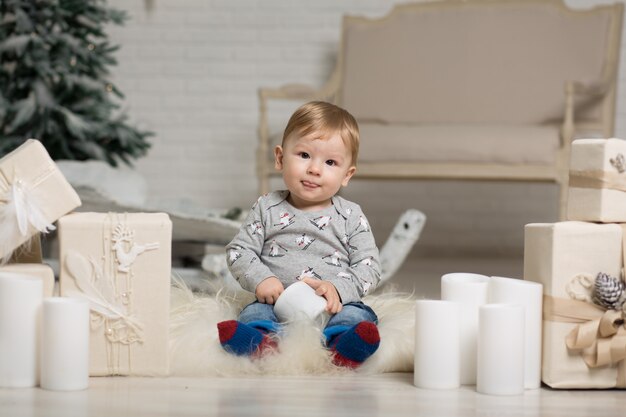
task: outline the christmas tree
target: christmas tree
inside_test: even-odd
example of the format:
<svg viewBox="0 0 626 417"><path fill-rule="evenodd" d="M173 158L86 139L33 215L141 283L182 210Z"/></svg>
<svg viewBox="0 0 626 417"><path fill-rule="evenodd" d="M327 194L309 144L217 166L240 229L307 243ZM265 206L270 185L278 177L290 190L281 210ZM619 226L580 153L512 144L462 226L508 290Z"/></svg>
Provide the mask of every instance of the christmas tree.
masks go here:
<svg viewBox="0 0 626 417"><path fill-rule="evenodd" d="M120 160L130 165L132 160L145 155L150 145L146 140L152 133L129 126L126 115L120 109L123 95L110 80L109 69L117 63L113 55L119 47L110 43L105 30L108 24L122 25L127 18L126 13L109 7L105 0L0 0L0 157L13 149L29 138L37 138L43 143L53 159L69 159L76 160L99 159L116 166Z"/></svg>

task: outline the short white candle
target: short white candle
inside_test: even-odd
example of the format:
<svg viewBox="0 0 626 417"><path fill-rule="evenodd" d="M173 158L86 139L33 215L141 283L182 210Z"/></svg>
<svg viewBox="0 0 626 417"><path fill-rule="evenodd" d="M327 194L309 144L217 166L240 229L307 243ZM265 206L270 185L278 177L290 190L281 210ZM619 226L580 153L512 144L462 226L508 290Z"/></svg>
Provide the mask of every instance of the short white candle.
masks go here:
<svg viewBox="0 0 626 417"><path fill-rule="evenodd" d="M452 273L441 276L441 300L453 301L459 303L459 322L461 362L460 361L461 385L476 385L476 366L477 344L478 322L479 316L478 312L479 306L486 304L488 300L489 277L484 275L469 273Z"/></svg>
<svg viewBox="0 0 626 417"><path fill-rule="evenodd" d="M43 283L41 278L5 272L0 274L0 388L32 387L37 385L39 373L38 364L39 328L43 295Z"/></svg>
<svg viewBox="0 0 626 417"><path fill-rule="evenodd" d="M459 324L458 304L450 301L430 300L417 300L416 305L416 311L414 381L415 387L431 389L451 389L460 387L460 361Z"/></svg>
<svg viewBox="0 0 626 417"><path fill-rule="evenodd" d="M523 306L508 304L489 304L479 307L479 326L477 368L477 392L494 395L518 395L523 393L524 389L524 324L525 316Z"/></svg>
<svg viewBox="0 0 626 417"><path fill-rule="evenodd" d="M41 365L41 387L45 389L66 391L87 389L88 385L89 373L89 304L86 300L71 298L53 297L44 299L43 304L42 346Z"/></svg>
<svg viewBox="0 0 626 417"><path fill-rule="evenodd" d="M539 389L541 382L541 365L542 361L541 357L542 345L542 314L543 286L538 283L519 279L500 277L491 277L489 298L491 303L502 303L522 305L525 309L525 389Z"/></svg>

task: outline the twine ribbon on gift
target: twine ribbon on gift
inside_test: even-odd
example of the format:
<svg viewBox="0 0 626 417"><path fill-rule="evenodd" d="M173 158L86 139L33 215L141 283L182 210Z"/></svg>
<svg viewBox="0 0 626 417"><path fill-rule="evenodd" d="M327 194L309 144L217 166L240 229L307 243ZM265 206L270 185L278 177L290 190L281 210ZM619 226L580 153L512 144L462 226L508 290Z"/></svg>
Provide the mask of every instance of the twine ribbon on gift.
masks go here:
<svg viewBox="0 0 626 417"><path fill-rule="evenodd" d="M543 320L578 324L566 337L566 345L570 350L579 351L584 361L589 368L618 365L618 387L626 387L626 338L625 315L624 311L607 310L587 302L544 295Z"/></svg>
<svg viewBox="0 0 626 417"><path fill-rule="evenodd" d="M611 189L626 192L626 176L618 172L611 172L596 170L584 170L582 171L570 171L569 180L569 185L576 188Z"/></svg>

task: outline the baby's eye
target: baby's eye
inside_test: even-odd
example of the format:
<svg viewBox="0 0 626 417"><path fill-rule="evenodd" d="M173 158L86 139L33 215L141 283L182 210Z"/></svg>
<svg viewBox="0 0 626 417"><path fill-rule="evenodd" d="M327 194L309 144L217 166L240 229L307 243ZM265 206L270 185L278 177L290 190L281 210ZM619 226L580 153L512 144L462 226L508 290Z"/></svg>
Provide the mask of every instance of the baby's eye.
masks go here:
<svg viewBox="0 0 626 417"><path fill-rule="evenodd" d="M327 160L326 163L328 166L335 166L336 164L337 163L333 160Z"/></svg>
<svg viewBox="0 0 626 417"><path fill-rule="evenodd" d="M308 153L304 152L300 152L299 154L302 159L309 159L310 157L310 155Z"/></svg>

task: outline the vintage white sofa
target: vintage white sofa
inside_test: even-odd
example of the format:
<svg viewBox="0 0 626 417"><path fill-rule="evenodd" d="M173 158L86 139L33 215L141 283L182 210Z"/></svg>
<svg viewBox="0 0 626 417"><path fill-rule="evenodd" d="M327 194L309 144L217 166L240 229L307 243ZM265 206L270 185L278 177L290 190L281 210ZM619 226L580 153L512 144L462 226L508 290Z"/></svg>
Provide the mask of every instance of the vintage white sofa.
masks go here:
<svg viewBox="0 0 626 417"><path fill-rule="evenodd" d="M397 5L387 16L375 20L356 16L344 16L336 68L326 85L319 89L295 84L274 88L259 88L260 115L257 163L260 193L268 191L270 176L274 174L271 150L281 139L281 133L273 134L268 127L268 104L270 100L329 100L347 108L359 121L362 139L357 178L391 178L535 181L553 181L561 185L560 210L565 213L570 143L574 135L612 136L614 127L617 71L620 46L623 4L616 4L574 11L559 0L444 0Z"/></svg>

